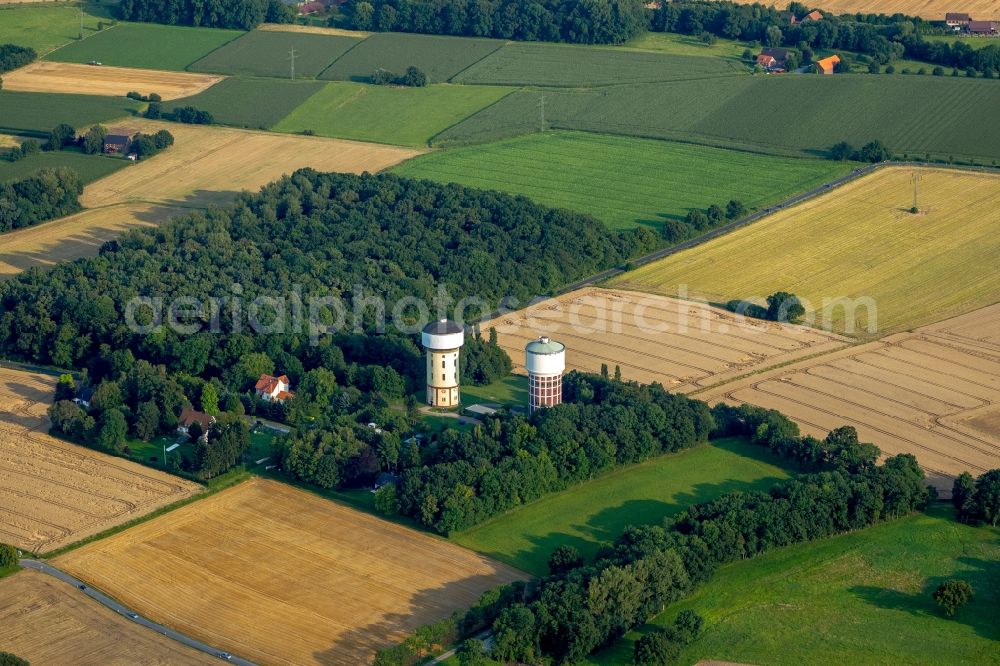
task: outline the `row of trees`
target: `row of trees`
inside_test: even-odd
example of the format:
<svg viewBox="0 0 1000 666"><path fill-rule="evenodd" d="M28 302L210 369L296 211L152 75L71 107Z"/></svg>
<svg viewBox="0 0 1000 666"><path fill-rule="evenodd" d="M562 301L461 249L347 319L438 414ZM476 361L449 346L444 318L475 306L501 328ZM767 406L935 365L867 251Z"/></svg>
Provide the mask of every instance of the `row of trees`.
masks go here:
<svg viewBox="0 0 1000 666"><path fill-rule="evenodd" d="M682 221L670 219L665 220L661 232L664 238L670 243L676 243L693 237L703 232L721 225L728 221L736 220L747 213L747 209L741 201L733 199L723 206L714 203L705 210L697 209L691 209Z"/></svg>
<svg viewBox="0 0 1000 666"><path fill-rule="evenodd" d="M839 142L831 147L828 154L829 159L840 161L852 160L861 162L878 163L892 159L892 153L888 147L877 139L866 144L860 148L856 148L848 142L844 141Z"/></svg>
<svg viewBox="0 0 1000 666"><path fill-rule="evenodd" d="M11 71L29 64L37 58L37 53L32 47L24 47L9 43L0 44L0 73Z"/></svg>
<svg viewBox="0 0 1000 666"><path fill-rule="evenodd" d="M58 168L56 169L41 169L30 176L12 182L0 183L0 232L27 227L45 221L80 211L79 197L83 191L83 183L78 173L70 168Z"/></svg>
<svg viewBox="0 0 1000 666"><path fill-rule="evenodd" d="M349 0L345 8L350 26L360 30L394 31L433 34L459 35L508 39L597 44L622 43L646 30L647 21L643 5L640 0L481 0Z"/></svg>
<svg viewBox="0 0 1000 666"><path fill-rule="evenodd" d="M123 0L119 3L117 15L119 19L129 21L250 30L264 22L273 23L292 23L295 18L294 9L279 0Z"/></svg>
<svg viewBox="0 0 1000 666"><path fill-rule="evenodd" d="M962 473L953 483L952 501L956 509L959 520L972 524L986 524L995 527L1000 523L1000 468L986 472L975 480L968 472Z"/></svg>
<svg viewBox="0 0 1000 666"><path fill-rule="evenodd" d="M414 66L410 66L402 76L396 74L388 70L381 68L376 69L370 78L371 82L376 85L397 85L409 87L423 87L427 85L428 81L427 75L421 70Z"/></svg>

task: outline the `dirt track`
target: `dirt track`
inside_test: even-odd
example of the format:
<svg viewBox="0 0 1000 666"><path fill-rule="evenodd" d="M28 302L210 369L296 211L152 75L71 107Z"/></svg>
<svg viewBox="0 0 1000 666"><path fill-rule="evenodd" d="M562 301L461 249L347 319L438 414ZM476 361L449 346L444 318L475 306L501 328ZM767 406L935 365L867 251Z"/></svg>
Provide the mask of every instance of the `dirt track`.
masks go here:
<svg viewBox="0 0 1000 666"><path fill-rule="evenodd" d="M738 318L732 313L702 304L656 295L587 287L495 319L483 325L483 331L496 326L499 343L514 361L516 371L524 373L524 345L543 334L567 344L568 368L596 372L606 363L611 372L618 364L624 378L645 383L660 382L671 391L689 392L775 365L845 346L845 338L813 329Z"/></svg>
<svg viewBox="0 0 1000 666"><path fill-rule="evenodd" d="M4 74L4 89L23 92L66 93L106 96L124 96L132 90L145 95L157 92L165 101L185 97L199 93L222 80L222 76L118 67L42 61L37 61L20 69Z"/></svg>
<svg viewBox="0 0 1000 666"><path fill-rule="evenodd" d="M0 582L0 647L39 665L71 664L75 666L188 666L217 663L217 659L180 645L138 625L89 599L69 585L36 571L24 570Z"/></svg>
<svg viewBox="0 0 1000 666"><path fill-rule="evenodd" d="M867 344L842 350L784 368L743 379L700 393L696 396L711 402L722 400L735 404L743 402L780 410L800 424L804 432L820 436L843 424L855 425L864 440L874 442L887 454L913 453L932 479L942 490L950 490L952 477L965 470L975 475L1000 466L1000 303L959 317Z"/></svg>
<svg viewBox="0 0 1000 666"><path fill-rule="evenodd" d="M374 650L398 641L409 631L473 604L487 588L523 577L522 573L443 540L385 521L277 482L255 479L100 541L88 544L57 559L54 564L111 595L143 615L216 646L262 664L340 664L355 666L370 659Z"/></svg>
<svg viewBox="0 0 1000 666"><path fill-rule="evenodd" d="M74 542L184 498L200 490L198 485L128 461L64 442L48 435L47 408L51 402L55 382L51 376L0 367L0 539L26 550L43 553Z"/></svg>

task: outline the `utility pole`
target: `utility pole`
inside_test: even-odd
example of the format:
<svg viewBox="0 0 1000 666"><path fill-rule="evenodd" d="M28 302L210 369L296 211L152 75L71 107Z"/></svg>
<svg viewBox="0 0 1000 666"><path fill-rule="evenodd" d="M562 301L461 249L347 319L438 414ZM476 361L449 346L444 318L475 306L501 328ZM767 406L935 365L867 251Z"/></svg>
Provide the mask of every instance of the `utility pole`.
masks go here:
<svg viewBox="0 0 1000 666"><path fill-rule="evenodd" d="M84 15L83 6L82 3L79 7L80 24L79 33L79 40L83 40L84 22Z"/></svg>
<svg viewBox="0 0 1000 666"><path fill-rule="evenodd" d="M911 211L914 213L918 212L918 190L919 184L921 177L919 173L913 172L911 176L911 181L913 185L913 203Z"/></svg>
<svg viewBox="0 0 1000 666"><path fill-rule="evenodd" d="M294 61L295 63L296 52L294 48L292 48L289 53L290 69L290 78L294 80L295 72L295 68Z"/></svg>
<svg viewBox="0 0 1000 666"><path fill-rule="evenodd" d="M540 131L544 133L546 131L545 112L545 97L546 96L542 95L539 100L540 118Z"/></svg>

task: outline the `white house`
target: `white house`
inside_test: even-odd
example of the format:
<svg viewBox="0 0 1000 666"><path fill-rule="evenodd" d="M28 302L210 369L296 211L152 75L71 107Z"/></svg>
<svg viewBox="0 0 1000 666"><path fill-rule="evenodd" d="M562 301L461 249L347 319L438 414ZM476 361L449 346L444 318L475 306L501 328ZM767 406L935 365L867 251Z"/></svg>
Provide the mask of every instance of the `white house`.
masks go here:
<svg viewBox="0 0 1000 666"><path fill-rule="evenodd" d="M262 399L267 401L282 402L290 398L294 395L290 390L289 378L285 375L275 377L267 374L262 374L255 385L255 393Z"/></svg>

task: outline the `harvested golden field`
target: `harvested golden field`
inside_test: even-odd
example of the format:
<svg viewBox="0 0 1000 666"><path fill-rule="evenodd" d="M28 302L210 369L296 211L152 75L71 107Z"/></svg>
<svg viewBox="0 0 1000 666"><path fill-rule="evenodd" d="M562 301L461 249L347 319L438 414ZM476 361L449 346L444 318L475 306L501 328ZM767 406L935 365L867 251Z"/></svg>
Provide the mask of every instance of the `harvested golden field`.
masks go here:
<svg viewBox="0 0 1000 666"><path fill-rule="evenodd" d="M366 38L373 33L357 30L349 30L337 28L319 26L294 24L290 23L288 24L263 24L257 29L261 30L277 32L290 32L314 34L321 34L362 38Z"/></svg>
<svg viewBox="0 0 1000 666"><path fill-rule="evenodd" d="M947 12L967 12L976 20L1000 19L1000 0L964 0L960 2L953 0L820 0L816 3L809 5L810 9L815 9L836 14L849 13L879 13L889 15L901 13L930 20L943 21ZM758 0L734 0L741 4L753 4ZM781 9L787 8L787 2L772 3Z"/></svg>
<svg viewBox="0 0 1000 666"><path fill-rule="evenodd" d="M743 318L721 309L668 297L597 288L584 288L495 319L483 325L484 331L496 327L499 343L514 361L516 371L524 373L524 345L543 334L567 344L567 367L596 373L605 363L612 372L618 364L624 378L644 383L659 382L671 391L688 392L782 363L843 347L847 339L818 330Z"/></svg>
<svg viewBox="0 0 1000 666"><path fill-rule="evenodd" d="M1000 294L1000 271L992 270L1000 253L1000 175L943 169L888 167L709 242L626 273L610 282L613 287L673 295L683 288L694 298L723 303L729 300L765 296L778 290L791 291L803 299L817 326L868 339L938 321L994 303ZM919 214L911 214L914 174L919 175Z"/></svg>
<svg viewBox="0 0 1000 666"><path fill-rule="evenodd" d="M198 485L131 462L67 443L49 436L46 412L53 396L55 380L51 376L0 367L0 540L11 543L25 550L43 553L80 540L187 497L201 489Z"/></svg>
<svg viewBox="0 0 1000 666"><path fill-rule="evenodd" d="M14 135L0 134L0 148L6 148L19 147L23 141L22 137Z"/></svg>
<svg viewBox="0 0 1000 666"><path fill-rule="evenodd" d="M127 132L168 130L175 136L175 144L156 157L115 173L86 187L80 203L89 208L139 201L202 207L230 202L238 191L255 189L299 168L310 167L318 170L359 173L365 171L376 172L419 154L418 150L351 141L251 131L212 126L185 125L144 120L129 120L116 125Z"/></svg>
<svg viewBox="0 0 1000 666"><path fill-rule="evenodd" d="M124 96L132 90L145 95L155 92L165 100L170 100L197 94L222 80L222 76L131 68L42 61L38 61L4 75L4 88L11 91L54 93L66 93L108 96Z"/></svg>
<svg viewBox="0 0 1000 666"><path fill-rule="evenodd" d="M365 514L275 481L254 479L100 541L88 544L55 560L59 566L154 620L260 664L341 664L353 666L369 661L375 649L397 642L410 630L472 605L487 588L525 577L522 573L443 540Z"/></svg>
<svg viewBox="0 0 1000 666"><path fill-rule="evenodd" d="M131 204L99 209L93 209L31 227L5 233L0 238L0 278L16 274L33 266L48 266L83 256L96 255L102 243L117 237L128 228L157 225L172 216L184 213L184 209L167 206L146 204Z"/></svg>
<svg viewBox="0 0 1000 666"><path fill-rule="evenodd" d="M952 477L966 470L975 475L1000 466L1000 304L906 333L899 334L717 387L696 396L711 402L747 403L780 410L800 424L804 432L820 436L844 423L855 426L864 440L874 442L887 454L913 453L938 487L950 491Z"/></svg>
<svg viewBox="0 0 1000 666"><path fill-rule="evenodd" d="M139 625L90 599L67 583L33 570L24 570L0 582L0 647L36 664L72 664L76 666L131 666L137 664L152 666L190 666L219 663L209 655L189 648Z"/></svg>

